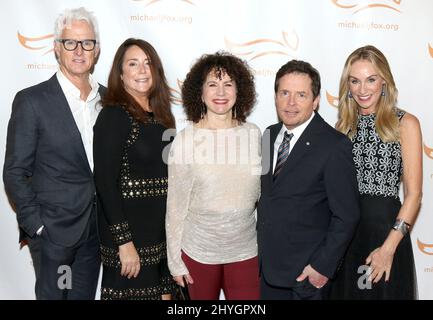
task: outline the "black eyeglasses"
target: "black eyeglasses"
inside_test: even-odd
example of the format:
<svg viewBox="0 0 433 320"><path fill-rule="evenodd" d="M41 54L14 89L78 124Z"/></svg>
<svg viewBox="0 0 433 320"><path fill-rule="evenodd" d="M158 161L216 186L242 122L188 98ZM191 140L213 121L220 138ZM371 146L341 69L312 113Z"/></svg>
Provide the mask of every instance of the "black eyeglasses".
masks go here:
<svg viewBox="0 0 433 320"><path fill-rule="evenodd" d="M94 50L97 41L93 39L87 39L79 41L78 40L68 39L56 39L56 41L62 43L65 50L70 51L74 51L77 47L79 43L84 51L90 51Z"/></svg>

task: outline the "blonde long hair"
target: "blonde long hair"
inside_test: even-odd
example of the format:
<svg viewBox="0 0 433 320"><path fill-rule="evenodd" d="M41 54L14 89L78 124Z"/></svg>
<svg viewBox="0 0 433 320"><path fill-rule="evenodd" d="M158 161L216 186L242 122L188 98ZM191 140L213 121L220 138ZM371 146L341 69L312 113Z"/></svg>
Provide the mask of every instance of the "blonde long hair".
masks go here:
<svg viewBox="0 0 433 320"><path fill-rule="evenodd" d="M364 60L371 62L373 66L385 83L383 90L385 95L380 97L375 110L376 115L375 126L378 134L382 141L387 142L394 142L399 140L399 120L396 113L396 109L398 92L387 60L383 53L374 46L369 45L359 48L350 54L345 63L343 71L341 76L339 88L338 121L336 125L336 129L351 138L355 137L358 119L358 110L359 106L355 99L349 97L349 78L352 65L357 61Z"/></svg>

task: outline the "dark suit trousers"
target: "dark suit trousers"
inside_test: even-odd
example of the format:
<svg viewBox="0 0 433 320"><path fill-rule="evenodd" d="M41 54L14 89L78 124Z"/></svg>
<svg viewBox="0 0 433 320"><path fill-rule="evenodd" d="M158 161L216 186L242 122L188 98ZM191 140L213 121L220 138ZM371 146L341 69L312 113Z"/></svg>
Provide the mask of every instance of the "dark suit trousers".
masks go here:
<svg viewBox="0 0 433 320"><path fill-rule="evenodd" d="M36 278L35 292L37 300L94 300L95 298L100 267L100 261L99 240L97 235L96 216L96 210L93 210L92 214L80 240L73 247L65 247L52 243L44 230L40 236L34 236L29 242L29 247L34 266Z"/></svg>
<svg viewBox="0 0 433 320"><path fill-rule="evenodd" d="M328 293L329 282L323 287L319 289L315 288L309 281L308 278L293 287L278 287L271 285L267 283L262 272L260 283L260 299L263 300L322 300L328 297L327 291Z"/></svg>

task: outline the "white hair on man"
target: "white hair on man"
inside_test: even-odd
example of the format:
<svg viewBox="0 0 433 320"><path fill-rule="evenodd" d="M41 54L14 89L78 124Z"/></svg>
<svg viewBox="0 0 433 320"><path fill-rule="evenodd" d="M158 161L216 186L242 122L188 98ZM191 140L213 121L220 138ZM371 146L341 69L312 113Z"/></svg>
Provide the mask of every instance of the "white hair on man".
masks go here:
<svg viewBox="0 0 433 320"><path fill-rule="evenodd" d="M55 22L54 35L56 39L60 39L62 35L63 29L70 27L73 21L78 21L83 20L89 23L93 30L95 34L95 38L98 46L100 41L99 36L99 32L98 23L93 13L87 10L83 7L72 9L67 9L62 12L58 17Z"/></svg>

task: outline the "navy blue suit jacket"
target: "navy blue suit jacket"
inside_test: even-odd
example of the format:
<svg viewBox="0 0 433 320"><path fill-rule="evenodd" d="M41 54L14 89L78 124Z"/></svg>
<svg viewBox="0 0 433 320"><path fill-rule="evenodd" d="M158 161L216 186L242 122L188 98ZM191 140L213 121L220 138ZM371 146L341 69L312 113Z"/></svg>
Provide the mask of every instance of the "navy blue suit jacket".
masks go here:
<svg viewBox="0 0 433 320"><path fill-rule="evenodd" d="M296 279L307 265L311 264L314 269L329 278L333 276L353 235L359 219L359 199L356 175L352 154L352 145L350 140L330 126L317 113L297 141L279 174L274 182L272 170L273 154L273 145L283 123L279 123L269 127L270 141L270 153L271 165L269 171L261 178L261 197L258 204L258 220L257 224L260 271L270 285L289 288L296 284Z"/></svg>

